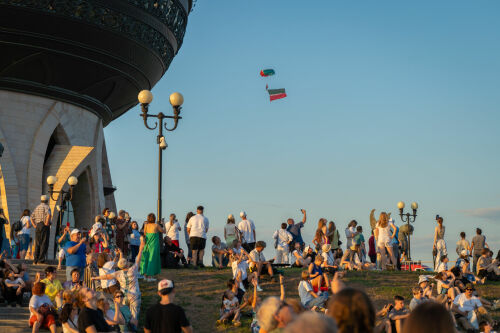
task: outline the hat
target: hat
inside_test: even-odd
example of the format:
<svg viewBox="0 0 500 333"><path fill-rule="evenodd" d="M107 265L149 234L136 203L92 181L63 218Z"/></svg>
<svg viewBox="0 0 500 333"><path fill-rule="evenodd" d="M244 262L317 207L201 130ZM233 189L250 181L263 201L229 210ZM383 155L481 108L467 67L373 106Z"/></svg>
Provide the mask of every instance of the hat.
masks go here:
<svg viewBox="0 0 500 333"><path fill-rule="evenodd" d="M48 197L46 195L42 195L40 198L41 202L45 202L48 201Z"/></svg>
<svg viewBox="0 0 500 333"><path fill-rule="evenodd" d="M420 275L422 276L419 276L419 281L418 283L419 285L424 282L428 282L429 280L430 279L426 276L424 275Z"/></svg>
<svg viewBox="0 0 500 333"><path fill-rule="evenodd" d="M234 218L233 214L229 214L228 217L228 219L234 219Z"/></svg>
<svg viewBox="0 0 500 333"><path fill-rule="evenodd" d="M241 211L240 213L240 217L242 217L242 218L247 216L245 211Z"/></svg>
<svg viewBox="0 0 500 333"><path fill-rule="evenodd" d="M70 234L70 236L74 234L80 233L79 229L76 229L76 228L72 230Z"/></svg>
<svg viewBox="0 0 500 333"><path fill-rule="evenodd" d="M330 251L331 249L331 245L329 244L323 244L322 247L322 252L325 252L326 253Z"/></svg>
<svg viewBox="0 0 500 333"><path fill-rule="evenodd" d="M118 261L117 266L118 268L123 269L127 267L127 259L123 258Z"/></svg>
<svg viewBox="0 0 500 333"><path fill-rule="evenodd" d="M170 280L166 279L162 279L158 284L158 291L160 291L164 289L170 288L174 288L174 282Z"/></svg>

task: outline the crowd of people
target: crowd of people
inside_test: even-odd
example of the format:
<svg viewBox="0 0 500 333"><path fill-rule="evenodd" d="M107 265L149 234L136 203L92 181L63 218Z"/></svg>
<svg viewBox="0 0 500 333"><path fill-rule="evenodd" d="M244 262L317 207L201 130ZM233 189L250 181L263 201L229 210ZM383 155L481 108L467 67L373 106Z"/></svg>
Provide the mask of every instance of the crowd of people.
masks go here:
<svg viewBox="0 0 500 333"><path fill-rule="evenodd" d="M349 270L400 270L407 257L408 238L413 230L405 225L397 226L389 214L382 212L376 220L373 209L370 215L370 235L366 243L363 226L353 219L344 230L345 248L335 222L320 218L311 244L305 244L301 231L307 221L306 211L302 209L302 220L297 223L291 217L272 234L275 257L267 260L263 253L268 243L257 238L255 223L242 210L238 224L231 213L228 217L223 236L212 236L212 266L221 269L229 268L233 274L221 296L220 315L216 325L242 326L242 316L252 316L251 332L453 332L457 329L467 332L491 332L498 324L490 317L490 311L499 307L499 303L482 298L474 286L500 279L500 251L495 259L480 228L469 244L463 231L456 245L457 263L450 268L442 217L437 216L433 242L434 274L424 272L409 290L413 296L407 308L403 295L394 295L394 302L375 312L372 302L363 291L346 287L341 277ZM156 281L162 268L202 268L210 222L204 215L204 207L198 206L195 213L188 213L182 228L175 214L170 214L168 222L157 222L155 214L149 214L141 227L122 209L115 218L106 208L88 230L71 229L68 224L57 237L57 265L47 267L32 278L28 275L26 263L14 264L7 257L27 259L32 255L34 265L46 262L51 215L46 196L42 196L40 205L32 212L25 210L18 223L11 225L11 246L0 255L0 298L12 305L28 306L30 314L29 324L34 333L43 328L55 332L57 325L62 325L63 332L137 332L141 305L140 279L146 283L157 282L160 301L145 312L144 332L191 332L192 328L184 310L175 303L175 282L167 279ZM285 297L284 274L286 267L301 267L300 280L297 286L299 300ZM266 279L280 284L280 296L262 299L259 295L263 290L260 282ZM31 255L30 227L35 229L35 249ZM182 250L179 237L184 228L187 253ZM65 281L58 281L57 272L65 266ZM425 318L433 318L434 329Z"/></svg>

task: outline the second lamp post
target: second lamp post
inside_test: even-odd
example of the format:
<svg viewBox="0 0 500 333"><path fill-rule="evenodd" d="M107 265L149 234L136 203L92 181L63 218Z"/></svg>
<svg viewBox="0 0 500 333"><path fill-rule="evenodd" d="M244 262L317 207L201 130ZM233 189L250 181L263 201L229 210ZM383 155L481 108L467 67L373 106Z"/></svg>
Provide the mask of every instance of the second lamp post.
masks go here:
<svg viewBox="0 0 500 333"><path fill-rule="evenodd" d="M415 202L411 203L411 207L414 214L410 214L409 212L405 214L403 211L405 207L405 203L403 201L399 201L397 205L399 209L400 217L402 221L407 223L408 227L408 244L407 257L408 261L411 261L410 243L410 239L411 229L410 222L414 222L416 218L417 214L418 204Z"/></svg>
<svg viewBox="0 0 500 333"><path fill-rule="evenodd" d="M158 192L157 215L158 222L161 222L162 216L162 152L167 148L167 144L163 135L163 128L168 131L172 131L176 129L178 124L178 120L182 119L179 115L181 110L181 106L184 100L182 94L176 92L171 94L169 99L172 106L174 115L169 117L161 112L155 115L148 113L149 104L153 101L153 94L148 90L142 90L138 96L138 100L141 105L142 112L140 116L143 118L144 124L147 129L152 130L156 129L158 126L159 132L157 139L157 143L159 147L158 176ZM175 120L172 128L168 128L162 121L167 118ZM148 117L153 117L158 119L158 122L155 122L154 127L150 127L147 122Z"/></svg>

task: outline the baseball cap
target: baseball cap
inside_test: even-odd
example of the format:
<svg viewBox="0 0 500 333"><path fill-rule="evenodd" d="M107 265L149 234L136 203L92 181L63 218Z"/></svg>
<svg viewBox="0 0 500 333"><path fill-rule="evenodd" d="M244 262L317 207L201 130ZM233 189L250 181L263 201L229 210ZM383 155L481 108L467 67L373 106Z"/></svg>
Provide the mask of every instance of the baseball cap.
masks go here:
<svg viewBox="0 0 500 333"><path fill-rule="evenodd" d="M240 213L240 217L242 217L242 218L247 216L245 211L241 211Z"/></svg>
<svg viewBox="0 0 500 333"><path fill-rule="evenodd" d="M76 229L76 228L72 230L70 234L71 235L75 234L80 233L79 229Z"/></svg>
<svg viewBox="0 0 500 333"><path fill-rule="evenodd" d="M162 279L158 284L158 291L165 295L169 294L174 288L174 282L170 280L166 279Z"/></svg>
<svg viewBox="0 0 500 333"><path fill-rule="evenodd" d="M419 281L418 284L420 284L424 282L428 282L429 280L430 279L426 276L423 275L419 277Z"/></svg>

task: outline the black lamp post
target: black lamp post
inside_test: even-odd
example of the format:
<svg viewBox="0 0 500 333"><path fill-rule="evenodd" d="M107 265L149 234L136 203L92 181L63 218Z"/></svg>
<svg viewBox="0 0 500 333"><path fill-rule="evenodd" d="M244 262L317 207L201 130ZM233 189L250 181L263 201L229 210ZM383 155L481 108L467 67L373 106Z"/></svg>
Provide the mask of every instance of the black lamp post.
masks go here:
<svg viewBox="0 0 500 333"><path fill-rule="evenodd" d="M417 215L418 204L415 202L411 203L411 207L414 214L410 214L409 212L405 214L403 211L405 204L404 202L400 201L397 205L399 209L399 214L403 222L408 224L408 250L407 257L408 261L411 261L410 244L410 221L412 224L415 220Z"/></svg>
<svg viewBox="0 0 500 333"><path fill-rule="evenodd" d="M54 186L57 181L58 180L56 176L47 176L47 183L49 186L49 192L50 196L53 201L57 201L53 195L55 194L59 194L59 205L60 209L59 218L58 224L56 228L56 234L58 234L61 229L62 222L64 211L66 210L67 206L66 202L71 201L73 196L73 192L74 186L76 186L79 180L75 176L71 176L68 178L69 190L65 191L61 186L61 190L57 191L54 190Z"/></svg>
<svg viewBox="0 0 500 333"><path fill-rule="evenodd" d="M171 94L169 99L172 106L174 115L172 116L168 116L160 112L159 114L153 115L148 113L149 104L153 101L153 94L148 90L142 90L138 96L138 100L141 105L142 113L140 115L143 119L145 127L150 130L155 130L158 126L159 132L157 139L157 143L159 147L158 176L158 192L157 215L158 222L161 222L162 214L162 153L168 146L163 135L163 128L168 131L173 131L177 128L178 120L183 118L179 116L184 99L181 93L175 92ZM159 120L155 123L154 127L150 127L147 122L148 117L153 117ZM164 125L163 121L167 118L175 120L172 128L168 128L166 122Z"/></svg>

